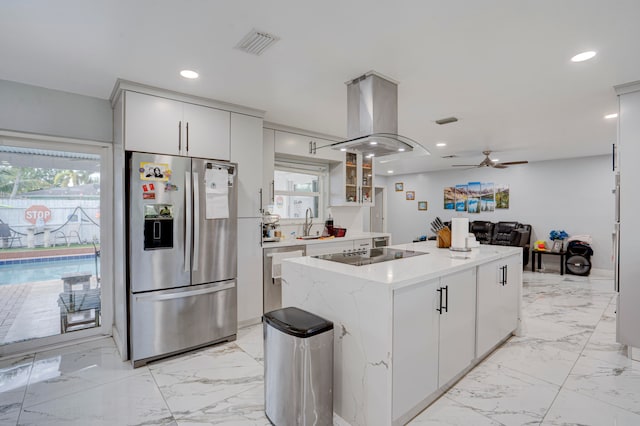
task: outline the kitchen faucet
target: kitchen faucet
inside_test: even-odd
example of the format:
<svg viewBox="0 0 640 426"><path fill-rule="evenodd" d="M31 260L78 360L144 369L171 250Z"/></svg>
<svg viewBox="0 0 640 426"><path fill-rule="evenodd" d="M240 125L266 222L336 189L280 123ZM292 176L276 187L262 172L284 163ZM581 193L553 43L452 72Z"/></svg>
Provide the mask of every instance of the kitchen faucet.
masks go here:
<svg viewBox="0 0 640 426"><path fill-rule="evenodd" d="M313 213L311 208L307 208L306 212L305 213L305 222L303 228L303 236L309 236L310 234L311 229L313 221L312 222L312 217Z"/></svg>

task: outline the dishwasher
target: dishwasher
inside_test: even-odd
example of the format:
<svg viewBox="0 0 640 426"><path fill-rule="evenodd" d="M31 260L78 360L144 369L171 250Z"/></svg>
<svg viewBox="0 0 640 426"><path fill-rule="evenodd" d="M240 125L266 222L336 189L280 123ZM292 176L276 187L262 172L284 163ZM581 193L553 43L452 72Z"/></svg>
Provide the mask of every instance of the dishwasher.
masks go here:
<svg viewBox="0 0 640 426"><path fill-rule="evenodd" d="M305 256L306 249L305 245L300 245L296 246L291 246L263 249L263 313L265 313L281 308L282 289L281 286L281 264L283 259Z"/></svg>

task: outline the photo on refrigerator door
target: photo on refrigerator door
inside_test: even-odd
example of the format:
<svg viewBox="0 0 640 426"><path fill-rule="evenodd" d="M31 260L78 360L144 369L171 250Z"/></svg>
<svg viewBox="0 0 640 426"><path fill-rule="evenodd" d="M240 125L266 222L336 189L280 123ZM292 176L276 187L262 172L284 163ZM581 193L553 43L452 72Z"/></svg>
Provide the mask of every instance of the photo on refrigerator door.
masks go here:
<svg viewBox="0 0 640 426"><path fill-rule="evenodd" d="M455 201L456 211L463 212L467 210L467 185L455 185Z"/></svg>
<svg viewBox="0 0 640 426"><path fill-rule="evenodd" d="M165 163L141 162L140 163L139 171L140 175L140 180L145 181L168 181L171 174L169 164Z"/></svg>
<svg viewBox="0 0 640 426"><path fill-rule="evenodd" d="M481 212L493 212L495 209L494 188L494 185L491 181L490 183L481 183L481 193L480 197L481 201Z"/></svg>

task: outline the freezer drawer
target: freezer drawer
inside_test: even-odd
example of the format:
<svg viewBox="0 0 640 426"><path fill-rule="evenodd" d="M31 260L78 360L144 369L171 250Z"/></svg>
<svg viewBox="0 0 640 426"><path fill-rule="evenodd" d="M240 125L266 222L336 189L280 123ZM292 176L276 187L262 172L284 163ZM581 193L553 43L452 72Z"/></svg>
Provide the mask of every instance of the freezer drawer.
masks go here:
<svg viewBox="0 0 640 426"><path fill-rule="evenodd" d="M234 340L237 332L237 305L236 284L235 279L213 284L207 284L176 289L135 294L130 294L130 343L131 359L134 367L139 367L154 359L224 340Z"/></svg>

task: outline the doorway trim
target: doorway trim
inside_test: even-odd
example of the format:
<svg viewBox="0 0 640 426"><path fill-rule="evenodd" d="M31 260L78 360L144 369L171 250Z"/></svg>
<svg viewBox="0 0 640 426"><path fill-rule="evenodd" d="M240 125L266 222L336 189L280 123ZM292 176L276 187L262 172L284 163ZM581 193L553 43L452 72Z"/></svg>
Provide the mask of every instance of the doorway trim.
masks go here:
<svg viewBox="0 0 640 426"><path fill-rule="evenodd" d="M378 201L376 195L378 190L380 190L382 195L382 225L383 229L380 231L373 231L373 219L374 215L370 213L369 216L369 230L372 232L380 232L387 233L387 219L386 221L387 215L387 191L386 187L382 186L374 186L374 206L370 208L370 212L378 206Z"/></svg>
<svg viewBox="0 0 640 426"><path fill-rule="evenodd" d="M94 140L76 139L10 131L0 130L0 144L27 148L82 152L100 155L100 200L101 220L100 235L102 306L103 304L101 323L98 327L24 341L0 345L0 358L36 352L70 344L79 340L89 340L100 337L111 336L114 310L113 301L113 231L114 227L112 210L108 210L114 205L113 186L113 144Z"/></svg>

